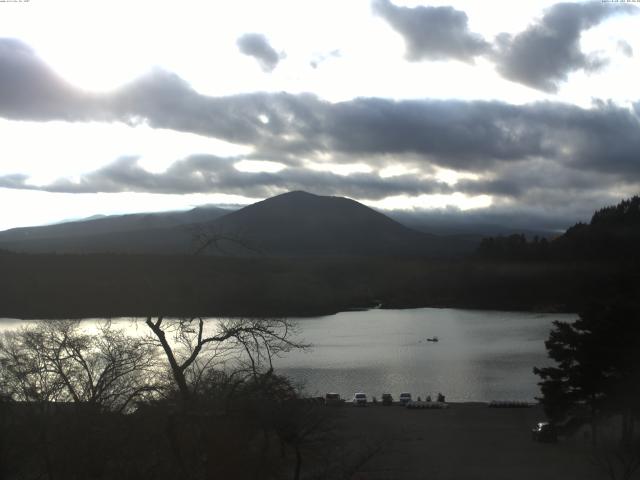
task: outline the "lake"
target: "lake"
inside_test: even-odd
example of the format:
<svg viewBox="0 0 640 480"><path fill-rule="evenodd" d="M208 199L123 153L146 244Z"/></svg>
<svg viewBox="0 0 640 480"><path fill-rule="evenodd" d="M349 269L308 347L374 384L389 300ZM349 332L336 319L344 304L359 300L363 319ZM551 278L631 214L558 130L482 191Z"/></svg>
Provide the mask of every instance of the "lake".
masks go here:
<svg viewBox="0 0 640 480"><path fill-rule="evenodd" d="M335 315L299 320L304 339L315 346L310 353L294 352L276 363L278 370L303 383L308 393L322 395L330 390L350 399L357 390L379 398L383 392L390 392L397 398L401 391L410 391L416 397L442 393L451 401L530 400L539 395L538 378L532 371L533 366L550 365L544 345L553 320L572 321L577 317L572 314L553 314L424 308L401 310L374 310L340 313ZM425 340L433 335L440 340L436 343Z"/></svg>
<svg viewBox="0 0 640 480"><path fill-rule="evenodd" d="M323 395L327 392L336 392L348 399L358 390L379 398L383 392L390 392L397 398L401 391L410 391L415 397L443 393L449 401L532 400L539 395L538 378L532 372L533 366L549 365L544 345L553 320L571 321L577 317L572 314L553 314L424 308L401 310L374 309L366 311L344 312L328 316L298 319L302 339L314 346L307 352L292 352L274 362L277 371L290 377L312 395ZM22 320L0 319L0 330L14 328L26 322ZM439 342L429 342L426 338L438 336ZM147 328L138 323L138 332Z"/></svg>

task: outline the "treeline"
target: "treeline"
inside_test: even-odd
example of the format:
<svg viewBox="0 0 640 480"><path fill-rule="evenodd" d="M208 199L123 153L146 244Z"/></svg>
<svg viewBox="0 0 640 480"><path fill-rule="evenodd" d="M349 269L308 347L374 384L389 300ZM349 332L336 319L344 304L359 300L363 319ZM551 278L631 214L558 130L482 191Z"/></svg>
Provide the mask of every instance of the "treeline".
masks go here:
<svg viewBox="0 0 640 480"><path fill-rule="evenodd" d="M513 234L508 236L489 237L482 239L476 253L479 258L494 260L523 261L547 261L551 258L550 249L550 242L546 238L537 236L530 240L523 234Z"/></svg>
<svg viewBox="0 0 640 480"><path fill-rule="evenodd" d="M382 304L383 308L448 307L549 311L574 311L582 299L604 289L614 289L628 275L618 264L583 262L564 263L515 261L505 262L478 259L435 261L423 259L360 258L238 258L181 256L93 255L50 255L0 254L0 316L23 318L63 318L145 316L149 314L219 316L311 316Z"/></svg>
<svg viewBox="0 0 640 480"><path fill-rule="evenodd" d="M595 212L589 224L579 223L570 228L563 234L551 240L536 237L529 241L524 235L516 235L486 238L481 241L476 253L477 257L490 260L513 261L551 261L555 262L578 261L621 262L637 266L640 261L640 253L637 247L640 242L640 197L635 196L614 206L607 207Z"/></svg>
<svg viewBox="0 0 640 480"><path fill-rule="evenodd" d="M385 308L446 307L554 311L576 311L586 299L619 289L626 283L637 284L640 260L640 197L633 198L596 212L588 225L578 224L556 239L534 238L529 240L523 235L483 239L475 256L462 259L434 260L418 257L267 257L96 254L76 255L0 253L0 316L26 318L54 318L144 316L150 314L220 316L311 316L382 304Z"/></svg>

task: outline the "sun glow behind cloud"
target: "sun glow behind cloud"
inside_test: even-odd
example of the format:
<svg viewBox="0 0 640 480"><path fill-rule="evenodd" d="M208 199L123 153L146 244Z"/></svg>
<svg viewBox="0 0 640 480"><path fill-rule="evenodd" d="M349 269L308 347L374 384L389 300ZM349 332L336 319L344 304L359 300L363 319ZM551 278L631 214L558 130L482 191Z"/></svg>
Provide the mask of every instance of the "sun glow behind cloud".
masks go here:
<svg viewBox="0 0 640 480"><path fill-rule="evenodd" d="M4 134L0 146L0 174L22 173L28 175L32 184L45 184L62 177L72 177L95 170L124 156L139 157L139 165L151 172L162 172L174 162L195 154L208 154L225 157L251 154L252 148L194 134L165 129L155 129L145 125L131 127L123 124L89 123L73 123L57 121L47 122L44 126L38 122L16 122L0 119L0 128Z"/></svg>
<svg viewBox="0 0 640 480"><path fill-rule="evenodd" d="M378 173L381 178L392 178L392 177L419 173L419 170L415 168L411 168L401 164L394 164L385 167L379 170Z"/></svg>
<svg viewBox="0 0 640 480"><path fill-rule="evenodd" d="M373 171L372 167L366 164L362 163L339 164L333 163L319 163L310 161L306 161L305 166L312 170L324 172L329 172L337 175L346 176L356 173L369 173Z"/></svg>
<svg viewBox="0 0 640 480"><path fill-rule="evenodd" d="M451 186L456 184L459 180L463 179L476 180L480 178L479 175L474 174L465 172L459 172L449 169L438 168L435 177L436 179Z"/></svg>
<svg viewBox="0 0 640 480"><path fill-rule="evenodd" d="M250 173L261 173L259 172L275 173L279 172L288 167L282 163L269 161L251 160L242 160L235 163L234 166L238 171Z"/></svg>
<svg viewBox="0 0 640 480"><path fill-rule="evenodd" d="M487 195L469 196L459 192L451 194L428 194L416 196L412 196L402 195L390 197L377 201L363 201L366 205L385 210L406 210L429 209L454 207L463 211L468 210L492 206L492 197Z"/></svg>

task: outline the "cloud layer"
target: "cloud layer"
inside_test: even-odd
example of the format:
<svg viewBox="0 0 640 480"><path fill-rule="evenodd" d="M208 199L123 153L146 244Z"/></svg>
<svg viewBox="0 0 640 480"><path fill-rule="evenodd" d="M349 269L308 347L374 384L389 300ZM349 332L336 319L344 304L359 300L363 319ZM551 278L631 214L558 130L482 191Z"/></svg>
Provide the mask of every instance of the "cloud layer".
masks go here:
<svg viewBox="0 0 640 480"><path fill-rule="evenodd" d="M16 47L12 56L6 47L7 42L0 42L0 70L7 85L0 96L0 116L16 120L118 121L130 124L146 123L153 127L194 133L254 147L257 158L295 164L302 158L329 155L332 162L354 163L354 159L363 158L370 162L388 160L387 156L405 157L445 168L482 172L503 163L512 163L539 157L551 159L568 167L613 173L636 178L640 172L637 157L640 146L640 131L637 113L609 103L597 103L590 109L550 102L515 105L495 101L415 100L396 101L376 98L363 98L337 103L324 101L311 94L258 93L220 97L201 96L178 76L162 70L156 70L110 94L90 95L69 87L53 76L37 57L12 41ZM17 56L22 68L10 69L17 63Z"/></svg>
<svg viewBox="0 0 640 480"><path fill-rule="evenodd" d="M325 171L317 171L302 167L291 167L277 173L259 172L242 172L234 167L237 158L222 158L209 155L195 155L175 162L164 173L151 173L140 166L136 157L123 157L104 167L84 175L78 180L60 179L48 185L30 185L26 176L17 174L0 177L0 188L11 188L66 193L94 193L141 192L170 194L211 193L237 194L252 197L266 197L283 192L297 190L315 191L330 195L339 195L376 200L395 195L416 195L428 193L451 193L452 189L445 183L432 179L421 178L408 174L385 179L374 173L354 173L348 176Z"/></svg>
<svg viewBox="0 0 640 480"><path fill-rule="evenodd" d="M357 99L333 104L310 94L258 93L220 97L202 96L175 74L158 69L109 94L88 94L65 83L25 45L16 40L0 39L0 117L17 120L109 121L190 132L252 147L253 153L244 157L224 158L200 155L179 159L165 172L156 174L142 169L136 157L124 157L75 181L63 178L45 186L34 186L20 172L0 177L0 187L75 193L81 192L234 193L258 198L289 190L303 190L375 200L397 195L417 196L435 194L491 195L497 204L512 210L531 204L544 211L560 204L579 212L615 195L637 192L640 181L640 107L633 110L600 101L587 108L549 102L515 105L494 101ZM272 160L288 165L278 173L251 173L238 171L233 165L241 159ZM335 164L366 163L372 172L347 175L307 169L309 162ZM433 177L438 168L474 173L476 177L450 185ZM384 178L380 170L391 165L404 167L410 173Z"/></svg>

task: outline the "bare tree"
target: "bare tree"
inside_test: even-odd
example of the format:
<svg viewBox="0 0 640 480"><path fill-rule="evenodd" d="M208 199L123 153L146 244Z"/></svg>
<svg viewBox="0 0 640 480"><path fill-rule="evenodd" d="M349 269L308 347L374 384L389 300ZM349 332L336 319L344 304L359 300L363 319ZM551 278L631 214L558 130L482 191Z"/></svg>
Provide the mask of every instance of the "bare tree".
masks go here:
<svg viewBox="0 0 640 480"><path fill-rule="evenodd" d="M261 372L274 370L272 360L283 353L295 349L308 347L294 338L297 331L295 324L287 319L271 319L237 318L206 322L200 317L177 319L166 319L162 317L147 317L146 324L165 353L175 384L183 401L188 402L203 371L216 363L221 363L238 371L245 371L254 376ZM212 327L208 332L206 327Z"/></svg>
<svg viewBox="0 0 640 480"><path fill-rule="evenodd" d="M32 402L45 402L58 400L63 396L64 386L62 379L49 366L43 351L33 348L32 333L26 330L5 332L0 339L0 379L3 396L10 399Z"/></svg>
<svg viewBox="0 0 640 480"><path fill-rule="evenodd" d="M213 251L219 254L228 255L240 252L243 253L262 254L262 251L250 242L246 241L247 234L236 231L224 231L214 227L201 225L197 224L189 228L192 237L193 253L196 255L201 255Z"/></svg>
<svg viewBox="0 0 640 480"><path fill-rule="evenodd" d="M99 326L97 334L93 335L82 331L79 320L48 320L11 332L6 332L0 340L0 378L6 392L11 398L26 401L68 401L88 403L107 410L124 411L130 407L133 401L142 398L158 390L157 358L154 347L143 338L131 337L107 322Z"/></svg>

